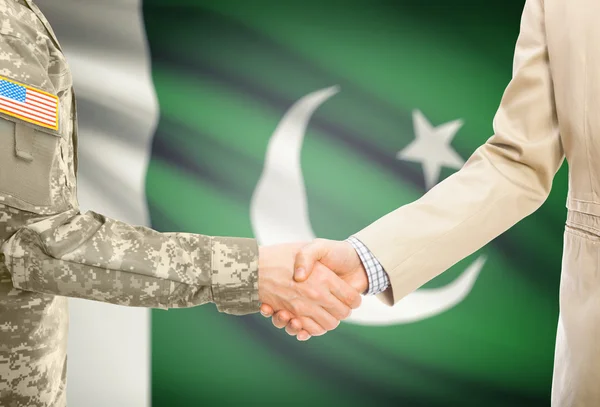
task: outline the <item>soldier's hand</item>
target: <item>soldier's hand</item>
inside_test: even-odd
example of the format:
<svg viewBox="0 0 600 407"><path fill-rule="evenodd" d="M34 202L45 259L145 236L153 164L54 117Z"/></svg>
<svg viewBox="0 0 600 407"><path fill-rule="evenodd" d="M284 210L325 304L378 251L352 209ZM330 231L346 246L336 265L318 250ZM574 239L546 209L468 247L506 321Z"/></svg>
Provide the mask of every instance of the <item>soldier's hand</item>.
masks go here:
<svg viewBox="0 0 600 407"><path fill-rule="evenodd" d="M312 274L306 281L299 283L293 280L293 268L296 255L305 244L299 243L261 247L259 251L259 300L274 312L281 311L277 318L273 318L274 325L280 328L286 326L291 318L295 318L296 325L302 325L303 332L299 329L294 332L300 340L307 339L309 335L318 336L336 328L341 320L346 318L351 314L351 309L356 308L360 305L361 299L359 293L326 267L319 263L315 264Z"/></svg>

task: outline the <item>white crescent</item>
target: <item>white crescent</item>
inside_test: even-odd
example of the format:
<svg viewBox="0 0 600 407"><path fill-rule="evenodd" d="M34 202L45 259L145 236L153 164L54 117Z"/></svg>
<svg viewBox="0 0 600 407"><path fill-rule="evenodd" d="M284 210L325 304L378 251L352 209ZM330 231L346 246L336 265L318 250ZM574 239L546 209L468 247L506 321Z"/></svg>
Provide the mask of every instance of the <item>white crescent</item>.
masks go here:
<svg viewBox="0 0 600 407"><path fill-rule="evenodd" d="M255 236L261 246L296 241L309 241L315 238L309 217L305 187L300 160L303 141L307 125L315 110L322 104L339 91L339 87L329 87L309 94L297 101L286 113L279 123L268 144L263 172L255 189L251 203L251 221ZM457 305L469 294L486 260L484 256L480 256L452 282L442 287L433 289L420 289L408 295L393 307L386 306L373 296L365 296L360 308L353 311L352 316L344 321L364 325L385 325L409 323L435 316Z"/></svg>

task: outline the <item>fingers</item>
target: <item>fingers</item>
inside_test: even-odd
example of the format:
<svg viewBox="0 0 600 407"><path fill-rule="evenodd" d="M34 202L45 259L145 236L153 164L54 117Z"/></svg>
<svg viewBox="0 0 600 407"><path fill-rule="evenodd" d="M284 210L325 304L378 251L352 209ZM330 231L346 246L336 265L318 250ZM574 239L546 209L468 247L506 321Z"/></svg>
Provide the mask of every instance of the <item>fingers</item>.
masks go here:
<svg viewBox="0 0 600 407"><path fill-rule="evenodd" d="M298 316L311 318L315 322L327 331L335 329L339 324L340 320L346 319L351 313L351 306L356 307L360 304L360 295L334 273L320 263L315 263L313 276L308 281L301 283L294 283L293 287L297 291L298 295L292 305L291 312ZM302 327L312 335L317 335L304 325ZM299 327L296 326L292 332L299 332Z"/></svg>
<svg viewBox="0 0 600 407"><path fill-rule="evenodd" d="M298 341L308 341L311 337L310 333L302 328L302 323L299 318L293 318L290 322L286 327L286 332L291 336L296 336ZM326 331L315 323L314 322L314 326L312 326L309 319L304 318L310 322L307 323L313 327L311 328L319 330L319 333Z"/></svg>
<svg viewBox="0 0 600 407"><path fill-rule="evenodd" d="M279 329L286 327L292 318L292 317L291 313L285 310L280 310L282 311L278 311L272 318L272 321L273 325Z"/></svg>
<svg viewBox="0 0 600 407"><path fill-rule="evenodd" d="M301 325L303 329L297 334L302 335L302 332L306 332L310 336L321 336L328 332L327 330L318 324L310 318L306 317L302 317L298 318L293 318L299 320Z"/></svg>
<svg viewBox="0 0 600 407"><path fill-rule="evenodd" d="M297 335L297 340L302 341L308 341L311 337L311 336L307 331L303 330Z"/></svg>
<svg viewBox="0 0 600 407"><path fill-rule="evenodd" d="M284 328L289 335L296 336L299 341L306 341L313 336L320 336L325 334L328 330L323 327L310 318L306 317L294 318L291 313L285 310L276 312L272 319L273 325L279 329ZM337 326L340 322L331 321L331 323Z"/></svg>
<svg viewBox="0 0 600 407"><path fill-rule="evenodd" d="M326 300L324 305L322 305L323 309L333 317L339 321L343 320L347 318L351 315L351 308L347 306L334 296L330 295Z"/></svg>
<svg viewBox="0 0 600 407"><path fill-rule="evenodd" d="M274 312L273 308L270 306L266 304L262 304L260 308L260 311L263 316L267 317L267 318L272 316Z"/></svg>
<svg viewBox="0 0 600 407"><path fill-rule="evenodd" d="M298 282L304 281L309 277L312 272L315 262L326 256L328 251L328 246L324 244L325 240L323 239L316 239L311 243L303 247L296 256L294 267L294 279Z"/></svg>
<svg viewBox="0 0 600 407"><path fill-rule="evenodd" d="M312 319L319 325L327 331L331 331L339 326L340 320L331 315L328 311L321 307L314 307L307 316L308 316Z"/></svg>
<svg viewBox="0 0 600 407"><path fill-rule="evenodd" d="M349 307L353 309L360 307L362 299L360 295L355 289L329 269L320 263L316 263L314 270L314 281L310 280L304 283L298 284L300 288L300 292L305 294L312 300L320 304L333 312L332 315L340 320L347 318L350 313Z"/></svg>
<svg viewBox="0 0 600 407"><path fill-rule="evenodd" d="M361 304L362 298L358 291L351 286L343 280L336 276L328 279L330 292L340 301L347 306L353 309L358 308Z"/></svg>
<svg viewBox="0 0 600 407"><path fill-rule="evenodd" d="M309 318L293 318L288 324L285 329L288 334L292 336L296 336L297 340L302 341L306 341L311 338L311 334L307 330L303 329L303 321L308 327L306 328L319 335L326 333L325 329L321 327Z"/></svg>
<svg viewBox="0 0 600 407"><path fill-rule="evenodd" d="M324 274L320 268L317 272L319 280L299 284L299 293L309 300L308 306L313 305L318 305L321 310L316 310L314 314L295 313L299 316L311 316L315 321L328 330L334 329L327 325L322 320L318 320L319 316L323 317L321 311L324 310L329 316L338 321L345 319L351 314L351 308L340 300L339 297L353 304L356 304L355 295L360 297L355 291L333 273ZM337 297L333 292L338 292ZM326 319L330 322L330 317Z"/></svg>
<svg viewBox="0 0 600 407"><path fill-rule="evenodd" d="M298 297L292 304L291 312L298 316L305 316L311 318L318 324L328 331L335 329L339 325L339 321L348 317L351 311L349 307L336 298L331 292L330 287L331 286L330 279L339 279L335 274L331 273L331 278L322 278L320 275L318 280L302 283L297 283Z"/></svg>
<svg viewBox="0 0 600 407"><path fill-rule="evenodd" d="M293 318L287 325L285 328L286 332L287 333L292 336L297 336L303 329L301 321L297 318Z"/></svg>
<svg viewBox="0 0 600 407"><path fill-rule="evenodd" d="M287 333L292 336L296 336L298 341L306 341L310 339L312 335L308 331L303 329L301 320L304 320L308 328L318 336L326 333L326 330L308 318L291 318L291 314L288 311L283 310L278 312L273 316L272 321L274 326L280 329L284 327ZM272 313L272 309L269 305L265 306L265 314ZM261 308L261 314L263 311L261 306Z"/></svg>
<svg viewBox="0 0 600 407"><path fill-rule="evenodd" d="M303 329L301 319L297 318L292 318L292 315L288 311L282 310L273 316L272 321L274 326L280 329L284 327L287 333L292 336L296 336L298 341L306 341L311 338L311 334L307 331ZM308 318L304 318L307 322L309 329L317 335L321 335L327 331ZM267 317L271 317L274 311L268 304L262 304L260 311L263 316ZM287 325L283 325L287 323Z"/></svg>

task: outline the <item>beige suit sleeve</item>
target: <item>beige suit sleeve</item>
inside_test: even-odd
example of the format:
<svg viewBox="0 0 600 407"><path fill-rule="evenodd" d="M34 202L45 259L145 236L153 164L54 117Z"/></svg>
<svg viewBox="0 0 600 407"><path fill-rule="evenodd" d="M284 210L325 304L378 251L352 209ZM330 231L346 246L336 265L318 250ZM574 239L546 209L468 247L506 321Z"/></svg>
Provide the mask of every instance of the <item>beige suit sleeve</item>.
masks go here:
<svg viewBox="0 0 600 407"><path fill-rule="evenodd" d="M472 155L462 169L433 188L420 199L386 215L355 235L376 255L390 276L391 286L380 298L391 305L477 250L539 208L549 194L553 178L563 161L564 154L559 135L545 33L543 0L527 0L522 16L520 33L517 41L514 60L513 77L505 91L494 119L494 135Z"/></svg>

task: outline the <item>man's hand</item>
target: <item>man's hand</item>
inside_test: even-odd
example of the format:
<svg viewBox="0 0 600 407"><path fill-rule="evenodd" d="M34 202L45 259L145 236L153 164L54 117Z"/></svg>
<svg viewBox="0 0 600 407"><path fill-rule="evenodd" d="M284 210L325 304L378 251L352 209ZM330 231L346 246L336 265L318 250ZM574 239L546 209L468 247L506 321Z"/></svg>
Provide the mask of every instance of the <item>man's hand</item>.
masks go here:
<svg viewBox="0 0 600 407"><path fill-rule="evenodd" d="M303 247L296 257L294 268L294 279L299 282L306 280L311 273L316 263L319 262L334 272L349 284L356 290L361 293L365 292L368 288L368 280L366 272L360 259L356 251L351 244L345 241L340 241L321 239L316 239L311 243Z"/></svg>
<svg viewBox="0 0 600 407"><path fill-rule="evenodd" d="M311 276L306 275L301 283L292 280L294 260L305 243L260 247L259 252L259 300L273 312L282 311L286 319L283 325L276 323L279 318L274 318L274 325L280 327L285 326L290 318L295 318L304 328L306 335L321 335L330 330L334 329L339 325L339 321L348 317L352 308L357 308L360 304L361 298L358 292L334 273L321 264L316 265Z"/></svg>
<svg viewBox="0 0 600 407"><path fill-rule="evenodd" d="M317 239L299 250L294 267L294 279L298 282L306 281L313 272L324 266L334 272L358 292L363 293L368 289L368 280L366 272L358 255L350 243L343 241L338 241L322 239ZM270 307L268 302L263 302L261 312L264 316L268 317L276 313L273 317L273 324L280 328L286 325L286 332L291 335L296 335L298 340L306 340L310 338L310 330L306 329L304 319L296 318L288 312L276 310Z"/></svg>

